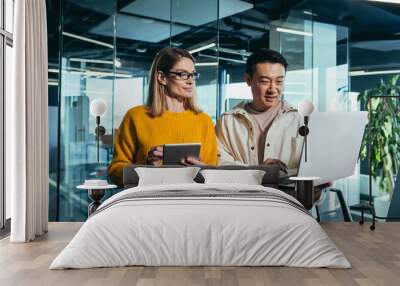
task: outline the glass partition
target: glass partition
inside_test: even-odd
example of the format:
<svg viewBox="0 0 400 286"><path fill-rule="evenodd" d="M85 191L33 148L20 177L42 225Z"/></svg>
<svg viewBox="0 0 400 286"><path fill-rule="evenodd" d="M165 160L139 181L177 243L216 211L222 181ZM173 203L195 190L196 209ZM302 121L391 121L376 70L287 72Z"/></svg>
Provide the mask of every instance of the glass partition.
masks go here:
<svg viewBox="0 0 400 286"><path fill-rule="evenodd" d="M271 48L279 50L285 56L289 63L285 86L285 99L291 104L296 107L298 103L305 99L311 100L314 104L317 111L359 111L359 105L357 98L358 93L350 92L349 65L349 28L328 23L324 23L313 20L317 16L312 9L313 1L304 1L282 16L279 20L271 22L271 35L270 44ZM359 170L358 164L353 176L333 182L334 186L342 191L348 205L357 204L360 200L360 194L361 188ZM343 220L338 198L335 193L328 193L320 208L323 220Z"/></svg>
<svg viewBox="0 0 400 286"><path fill-rule="evenodd" d="M60 62L61 82L58 86L61 100L59 104L59 147L57 153L50 156L58 158L58 167L50 175L50 180L57 182L58 220L83 220L86 216L87 196L85 192L76 190L76 186L82 183L85 179L95 177L105 177L107 165L112 157L114 134L127 110L146 101L150 66L155 55L162 47L173 46L186 49L197 58L196 69L201 75L196 83L198 100L201 107L215 122L220 114L236 105L241 100L251 98L250 90L243 81L246 60L252 51L260 47L271 47L270 29L267 24L270 19L268 12L260 13L254 4L239 0L220 1L216 0L195 1L171 0L102 1L86 0L64 0L61 7L62 25L61 33ZM95 132L95 118L89 114L90 101L98 98L103 99L108 105L107 113L101 119L101 124L106 128L106 134L101 137L99 163L96 158L97 148ZM79 18L80 26L71 20ZM262 8L269 3L256 4Z"/></svg>
<svg viewBox="0 0 400 286"><path fill-rule="evenodd" d="M279 20L271 21L270 28L270 48L280 51L287 60L289 64L286 77L284 99L294 106L305 99L314 100L314 95L313 84L314 80L313 59L313 44L316 35L313 32L313 18L311 6L312 1L304 1L285 14L281 15Z"/></svg>
<svg viewBox="0 0 400 286"><path fill-rule="evenodd" d="M263 3L258 4L259 9L255 10L255 5L251 3L242 1L233 1L228 5L220 5L219 28L218 30L219 34L219 52L218 56L219 70L219 115L226 111L230 110L243 100L249 100L252 98L250 89L244 81L243 76L246 69L246 59L254 49L264 47L268 47L268 36L269 30L268 26L269 18L268 13L263 13Z"/></svg>
<svg viewBox="0 0 400 286"><path fill-rule="evenodd" d="M369 190L368 199L374 206L378 219L391 219L400 220L400 183L399 179L400 147L399 139L400 127L400 94L398 86L399 83L400 73L391 77L386 81L382 80L380 84L362 93L360 97L362 102L362 106L368 111L369 117L369 123L361 155L366 162L368 167Z"/></svg>
<svg viewBox="0 0 400 286"><path fill-rule="evenodd" d="M400 40L387 31L397 25L384 26L384 22L373 26L380 31L380 38L371 37L359 38L353 36L350 47L351 61L351 93L360 95L359 102L364 110L368 110L367 100L365 96L366 91L371 96L380 96L384 98L374 100L372 107L372 112L371 120L386 118L386 123L378 123L380 128L373 129L372 136L387 144L387 139L398 133L396 129L399 107L399 101L394 98L386 98L390 95L398 96L399 81L394 79L400 74ZM368 152L364 154L360 164L360 200L364 203L371 199L378 217L400 218L399 190L398 171L397 166L399 158L392 152L398 147L397 138L384 153L388 155L383 164L381 154L376 153L376 149L371 151L372 161L368 157ZM383 6L370 5L371 12L375 9L380 11ZM390 11L395 11L396 4L387 4ZM359 216L361 211L355 206L352 212ZM370 164L373 168L372 173L373 180L369 181ZM377 104L386 106L390 104L391 108L380 109ZM390 177L383 173L383 168L387 174L390 169ZM368 195L371 186L372 198ZM371 218L370 214L366 213L367 219ZM354 26L351 33L354 34ZM360 29L364 27L356 27Z"/></svg>
<svg viewBox="0 0 400 286"><path fill-rule="evenodd" d="M116 75L113 106L114 120L113 127L115 131L119 126L125 113L131 108L135 106L144 104L147 100L148 76L152 61L158 51L164 47L169 46L170 42L170 0L148 1L140 0L136 1L117 1L117 8L115 20L116 54Z"/></svg>
<svg viewBox="0 0 400 286"><path fill-rule="evenodd" d="M196 93L199 104L203 111L209 115L215 123L217 117L218 71L218 9L219 1L213 0L198 1L194 0L171 0L171 33L170 42L171 46L183 48L187 50L196 58L197 62L195 67L200 76L196 83Z"/></svg>
<svg viewBox="0 0 400 286"><path fill-rule="evenodd" d="M95 117L90 114L90 102L95 99L103 99L107 105L107 112L101 118L101 125L105 127L107 135L112 132L113 120L113 102L115 71L115 53L114 20L107 22L101 26L100 32L96 28L107 19L114 18L115 5L114 1L72 0L66 0L62 2L61 50L61 82L59 86L60 97L59 138L59 162L58 173L49 175L58 179L58 219L62 221L80 221L86 218L88 200L86 191L76 189L78 185L82 184L85 179L106 177L106 168L110 157L111 149L105 144L100 144L99 159L97 157L97 142L95 132L96 124ZM74 19L81 14L79 25L69 19Z"/></svg>
<svg viewBox="0 0 400 286"><path fill-rule="evenodd" d="M60 75L60 81L51 78L51 94L59 96L60 100L49 100L52 104L49 112L54 120L50 122L51 128L59 130L52 133L50 157L55 159L50 172L51 192L50 197L57 200L57 220L65 221L84 220L87 215L88 198L85 191L79 191L75 188L87 178L106 178L106 168L112 157L114 135L126 112L134 106L143 104L147 100L148 78L151 62L158 51L167 46L185 48L197 58L196 69L201 75L196 83L198 100L201 107L215 122L222 113L232 108L241 101L252 99L251 91L243 79L247 57L258 48L269 48L278 50L287 58L289 65L285 86L284 98L293 106L305 99L311 99L320 111L358 111L357 94L350 92L349 70L349 28L316 21L311 0L293 6L271 1L212 0L197 1L169 0L124 0L106 1L84 0L65 0L61 2L60 58L58 70L55 65L48 71L53 75ZM97 162L97 145L95 117L90 114L90 102L95 99L103 99L107 104L107 112L101 119L101 124L107 132L100 138L100 158ZM345 190L360 188L358 176L336 184ZM350 205L359 201L359 192L345 193ZM336 200L327 200L325 213L338 208Z"/></svg>

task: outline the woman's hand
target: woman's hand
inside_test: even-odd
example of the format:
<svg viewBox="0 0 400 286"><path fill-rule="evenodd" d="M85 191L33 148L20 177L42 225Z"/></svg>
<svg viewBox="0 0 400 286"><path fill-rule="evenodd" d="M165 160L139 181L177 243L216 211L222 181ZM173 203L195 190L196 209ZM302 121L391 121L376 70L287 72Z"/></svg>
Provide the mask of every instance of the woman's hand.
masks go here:
<svg viewBox="0 0 400 286"><path fill-rule="evenodd" d="M147 164L156 166L160 166L162 165L163 153L163 146L161 145L159 146L155 146L150 149L147 156Z"/></svg>
<svg viewBox="0 0 400 286"><path fill-rule="evenodd" d="M181 164L186 165L184 166L199 165L203 166L206 165L204 162L202 162L200 158L192 157L193 156L189 156L181 160Z"/></svg>

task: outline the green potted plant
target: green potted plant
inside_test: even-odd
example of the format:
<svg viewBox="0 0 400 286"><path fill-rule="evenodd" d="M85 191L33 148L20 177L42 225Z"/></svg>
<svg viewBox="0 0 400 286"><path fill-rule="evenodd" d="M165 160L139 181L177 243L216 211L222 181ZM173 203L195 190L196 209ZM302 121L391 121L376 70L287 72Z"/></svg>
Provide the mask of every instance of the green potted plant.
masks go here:
<svg viewBox="0 0 400 286"><path fill-rule="evenodd" d="M360 101L362 110L367 110L369 115L370 141L371 163L371 175L373 179L377 184L379 191L385 193L385 195L375 198L374 203L378 216L386 216L394 188L394 177L397 173L399 168L400 140L400 90L399 81L400 75L393 75L386 83L382 78L378 85L372 89L368 89L359 94L358 101ZM363 141L360 157L362 159L368 159L368 128ZM378 96L382 98L371 98L371 96ZM399 96L397 97L387 97L389 96Z"/></svg>

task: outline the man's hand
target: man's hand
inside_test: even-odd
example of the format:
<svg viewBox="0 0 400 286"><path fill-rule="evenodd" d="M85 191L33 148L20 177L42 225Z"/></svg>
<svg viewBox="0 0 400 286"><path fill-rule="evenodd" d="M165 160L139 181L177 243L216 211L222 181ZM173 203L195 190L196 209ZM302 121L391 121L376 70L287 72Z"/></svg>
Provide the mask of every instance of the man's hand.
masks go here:
<svg viewBox="0 0 400 286"><path fill-rule="evenodd" d="M192 157L193 156L189 156L181 160L181 164L186 165L184 166L199 165L204 166L205 164L206 163L202 162L200 158Z"/></svg>
<svg viewBox="0 0 400 286"><path fill-rule="evenodd" d="M314 190L318 190L316 189L322 190L326 188L328 188L332 186L334 184L331 182L327 182L327 183L319 185L314 187Z"/></svg>
<svg viewBox="0 0 400 286"><path fill-rule="evenodd" d="M316 186L313 188L314 192L314 203L321 200L322 191L326 188L328 188L332 186L334 184L331 182L330 182Z"/></svg>
<svg viewBox="0 0 400 286"><path fill-rule="evenodd" d="M287 165L278 159L273 159L269 158L267 159L262 163L265 165L278 165L280 166L280 170L284 172L286 175L288 171L288 169Z"/></svg>
<svg viewBox="0 0 400 286"><path fill-rule="evenodd" d="M163 153L163 146L159 145L161 146L156 146L152 147L148 153L147 160L147 164L156 166L160 166L162 165Z"/></svg>

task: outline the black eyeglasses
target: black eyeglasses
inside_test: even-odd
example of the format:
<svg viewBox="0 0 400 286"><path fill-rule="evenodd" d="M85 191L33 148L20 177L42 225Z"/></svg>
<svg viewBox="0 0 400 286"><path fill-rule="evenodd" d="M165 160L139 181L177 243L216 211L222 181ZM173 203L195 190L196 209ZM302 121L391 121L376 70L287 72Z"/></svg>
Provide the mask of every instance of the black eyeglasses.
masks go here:
<svg viewBox="0 0 400 286"><path fill-rule="evenodd" d="M182 80L187 80L191 77L193 80L197 80L199 78L200 74L201 73L196 72L192 73L184 72L185 71L179 72L169 71L169 74L171 74L175 75L177 79Z"/></svg>

